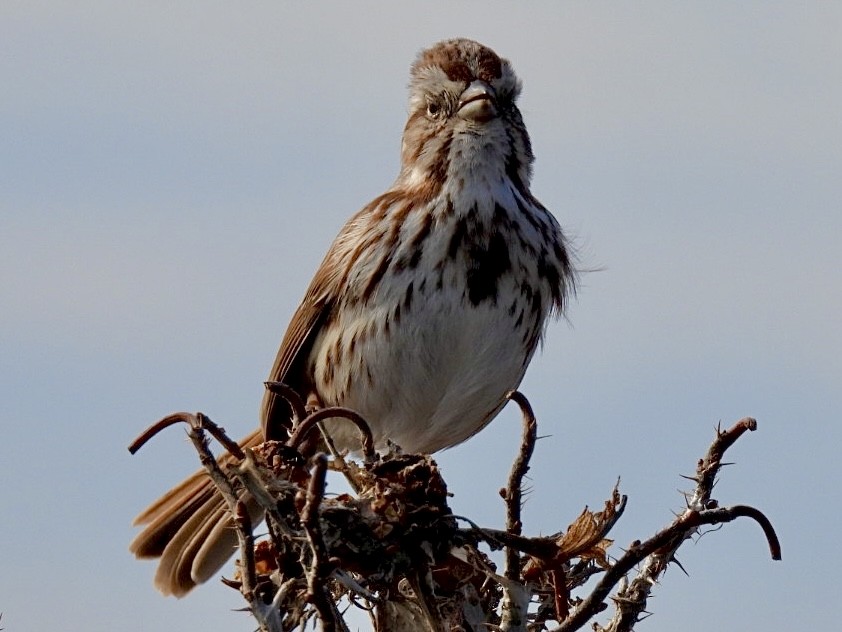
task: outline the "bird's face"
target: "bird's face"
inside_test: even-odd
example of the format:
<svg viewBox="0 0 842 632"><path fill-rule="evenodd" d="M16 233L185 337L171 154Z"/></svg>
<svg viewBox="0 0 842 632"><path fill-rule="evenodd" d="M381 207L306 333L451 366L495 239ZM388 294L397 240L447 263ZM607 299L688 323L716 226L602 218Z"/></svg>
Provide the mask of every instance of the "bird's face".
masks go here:
<svg viewBox="0 0 842 632"><path fill-rule="evenodd" d="M460 173L470 172L472 165L480 164L483 168L496 167L524 187L528 187L533 158L529 138L516 102L520 92L520 83L508 61L499 57L494 51L472 40L455 39L442 42L422 52L412 66L410 82L409 116L404 131L402 147L402 178L407 184L421 186L444 180L454 160L462 162L459 168Z"/></svg>

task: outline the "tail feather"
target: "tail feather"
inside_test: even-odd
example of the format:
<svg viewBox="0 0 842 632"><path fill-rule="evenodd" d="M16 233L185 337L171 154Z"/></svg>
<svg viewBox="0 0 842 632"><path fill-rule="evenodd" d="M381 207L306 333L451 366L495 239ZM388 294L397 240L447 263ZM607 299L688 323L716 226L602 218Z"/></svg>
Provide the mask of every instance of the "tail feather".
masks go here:
<svg viewBox="0 0 842 632"><path fill-rule="evenodd" d="M213 529L207 536L192 562L192 578L196 584L201 584L213 577L234 553L238 542L237 536L230 519L209 521L213 525ZM253 499L250 495L244 495L243 501L253 525L263 521L263 509Z"/></svg>
<svg viewBox="0 0 842 632"><path fill-rule="evenodd" d="M193 560L218 520L229 521L222 499L218 496L200 507L183 525L167 545L161 557L154 579L155 586L165 595L184 596L198 583L193 579Z"/></svg>
<svg viewBox="0 0 842 632"><path fill-rule="evenodd" d="M184 501L206 488L202 484L208 481L207 470L201 469L164 494L142 512L136 516L133 522L134 526L150 524L183 508Z"/></svg>
<svg viewBox="0 0 842 632"><path fill-rule="evenodd" d="M153 517L141 533L137 535L130 545L130 550L136 557L144 559L161 557L168 545L185 526L188 521L218 494L214 490L206 473L198 472L190 479L193 484L192 489L182 489L178 495L170 498L168 503L162 506L162 510Z"/></svg>
<svg viewBox="0 0 842 632"><path fill-rule="evenodd" d="M146 525L130 545L130 550L137 558L161 558L153 583L164 595L184 596L194 587L212 577L233 554L236 540L231 517L222 496L217 492L205 471L201 470L172 489L152 504L135 519L135 524ZM263 518L260 509L249 496L242 498L254 523ZM243 447L253 447L262 441L262 434L259 430L250 434L239 444ZM220 464L232 463L231 456L220 457Z"/></svg>

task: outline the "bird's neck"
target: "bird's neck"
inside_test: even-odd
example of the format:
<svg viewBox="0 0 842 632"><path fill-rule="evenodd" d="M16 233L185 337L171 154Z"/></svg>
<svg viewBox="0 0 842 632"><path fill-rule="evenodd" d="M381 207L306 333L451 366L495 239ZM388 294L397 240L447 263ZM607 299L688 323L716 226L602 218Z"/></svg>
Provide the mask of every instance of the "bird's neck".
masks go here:
<svg viewBox="0 0 842 632"><path fill-rule="evenodd" d="M454 134L448 142L437 147L435 152L427 151L421 153L411 165L405 165L396 183L397 188L415 192L418 196L430 199L441 196L451 200L463 209L479 206L492 208L498 203L511 199L513 190L528 200L529 170L521 166L511 142L503 130L487 130L485 134Z"/></svg>

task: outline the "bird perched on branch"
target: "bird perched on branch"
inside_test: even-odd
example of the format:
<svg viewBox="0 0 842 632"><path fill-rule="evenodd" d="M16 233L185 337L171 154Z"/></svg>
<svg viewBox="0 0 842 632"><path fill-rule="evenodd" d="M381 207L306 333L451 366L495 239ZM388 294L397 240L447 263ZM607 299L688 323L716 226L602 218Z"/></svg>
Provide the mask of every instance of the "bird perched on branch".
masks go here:
<svg viewBox="0 0 842 632"><path fill-rule="evenodd" d="M533 156L529 138L516 102L522 87L509 62L476 41L452 38L420 52L411 69L408 119L403 133L400 172L393 186L349 219L333 242L288 327L268 379L288 384L304 398L319 405L351 407L368 421L379 446L390 440L408 452L434 452L461 443L487 425L503 407L507 393L518 386L542 336L548 316L562 312L575 280L569 248L557 221L529 191ZM164 495L135 519L145 527L130 546L138 558L161 558L154 583L162 593L181 596L216 573L234 551L235 537L225 505L203 470ZM267 390L261 410L262 426L240 444L253 447L266 439L287 439L291 414L285 399ZM337 448L357 449L357 432L333 420L324 425ZM261 517L256 506L250 508L256 521Z"/></svg>

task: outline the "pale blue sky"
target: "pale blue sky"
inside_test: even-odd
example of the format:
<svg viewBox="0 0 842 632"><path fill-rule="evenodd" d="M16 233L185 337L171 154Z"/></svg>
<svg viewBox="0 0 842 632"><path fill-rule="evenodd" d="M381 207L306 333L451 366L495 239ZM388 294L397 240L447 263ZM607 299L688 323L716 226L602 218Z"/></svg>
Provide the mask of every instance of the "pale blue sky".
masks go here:
<svg viewBox="0 0 842 632"><path fill-rule="evenodd" d="M255 424L261 389L284 328L321 256L345 218L390 184L397 172L408 68L417 50L445 37L472 36L509 58L525 84L521 104L537 157L533 190L575 237L586 274L568 321L554 324L522 387L540 416L541 433L525 517L529 534L564 529L586 503L598 507L619 475L629 508L614 533L620 547L663 526L683 501L677 491L708 444L715 424L755 415L760 430L738 442L717 493L721 503L752 503L768 513L782 538L784 561L772 564L756 525L736 522L686 548L680 558L689 575L670 569L640 630L829 630L838 599L838 583L828 579L842 563L838 545L842 387L842 269L839 264L842 202L842 9L832 3L529 3L318 4L244 3L7 2L0 4L0 449L4 500L0 534L0 611L7 630L253 630L235 593L213 581L182 601L160 597L152 587L153 564L133 561L127 551L133 515L197 464L180 431L171 430L131 458L125 448L142 427L174 410L202 410L239 436ZM458 512L491 527L504 524L499 496L519 432L518 415L508 409L480 436L439 456Z"/></svg>

